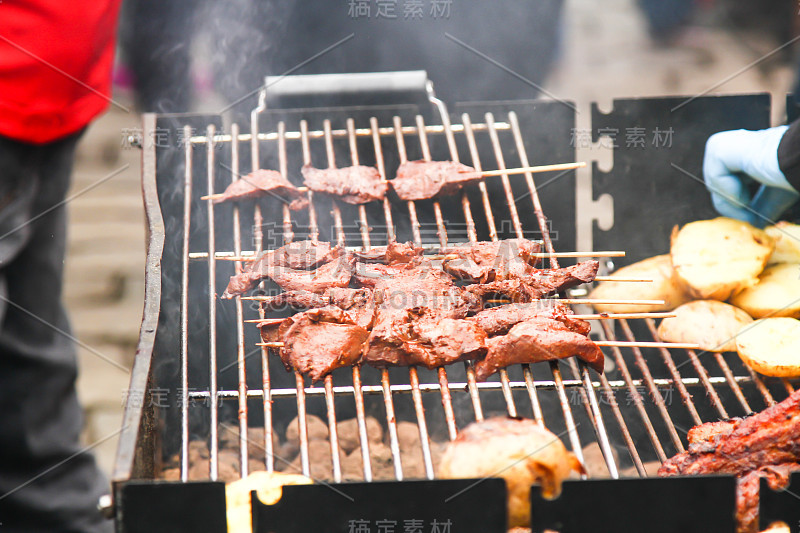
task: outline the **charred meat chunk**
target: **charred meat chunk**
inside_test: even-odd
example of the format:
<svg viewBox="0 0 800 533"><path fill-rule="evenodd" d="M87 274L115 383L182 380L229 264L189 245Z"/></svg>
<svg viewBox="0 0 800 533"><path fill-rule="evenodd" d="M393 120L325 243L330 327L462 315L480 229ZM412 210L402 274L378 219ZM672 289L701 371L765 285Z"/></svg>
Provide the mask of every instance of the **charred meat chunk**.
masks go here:
<svg viewBox="0 0 800 533"><path fill-rule="evenodd" d="M476 172L474 168L452 161L410 161L400 165L395 178L389 182L401 200L409 201L422 200L454 194L465 185L482 179L481 174Z"/></svg>
<svg viewBox="0 0 800 533"><path fill-rule="evenodd" d="M217 203L270 196L277 198L288 204L291 210L298 210L308 207L308 201L306 195L283 177L281 173L273 170L259 169L235 181L225 189L221 196L212 201Z"/></svg>
<svg viewBox="0 0 800 533"><path fill-rule="evenodd" d="M676 455L664 462L658 472L660 476L709 474L720 473L736 475L738 479L737 490L737 509L738 529L739 533L752 533L757 531L759 478L765 477L774 489L787 487L791 471L800 471L800 389L781 402L767 408L761 412L747 417L703 424L689 431L689 450Z"/></svg>
<svg viewBox="0 0 800 533"><path fill-rule="evenodd" d="M310 376L313 381L317 381L335 369L359 363L364 344L369 334L367 330L355 323L348 314L338 307L331 306L299 313L284 320L279 329L279 336L284 344L278 353L286 367Z"/></svg>
<svg viewBox="0 0 800 533"><path fill-rule="evenodd" d="M340 168L318 169L307 165L302 168L302 173L307 187L312 191L330 194L338 197L343 201L350 204L360 204L383 199L388 188L388 184L382 179L377 169L363 165Z"/></svg>
<svg viewBox="0 0 800 533"><path fill-rule="evenodd" d="M485 358L475 363L476 379L482 382L499 370L513 364L521 364L562 359L573 356L577 356L598 371L602 373L604 358L603 353L596 344L583 334L575 331L561 321L549 318L537 317L519 323L512 327L507 334L491 338L487 342L488 352Z"/></svg>

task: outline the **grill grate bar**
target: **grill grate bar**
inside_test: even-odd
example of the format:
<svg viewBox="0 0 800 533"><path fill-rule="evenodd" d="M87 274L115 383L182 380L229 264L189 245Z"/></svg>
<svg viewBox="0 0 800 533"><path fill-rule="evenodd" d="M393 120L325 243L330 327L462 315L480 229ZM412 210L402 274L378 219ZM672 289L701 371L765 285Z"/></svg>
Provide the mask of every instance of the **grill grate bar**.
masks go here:
<svg viewBox="0 0 800 533"><path fill-rule="evenodd" d="M652 375L640 349L637 347L632 347L633 352L636 364L643 376L649 392L667 426L668 431L673 444L680 454L685 450L683 444L678 434L674 424L654 381ZM622 328L624 335L630 340L634 339L633 334L625 318L618 321Z"/></svg>
<svg viewBox="0 0 800 533"><path fill-rule="evenodd" d="M660 461L664 462L667 458L659 438L656 433L653 425L645 409L641 395L636 387L642 385L643 379L637 383L633 380L627 365L619 348L612 345L611 350L618 368L622 375L630 396L644 424L649 437ZM610 340L615 340L615 335L612 327L604 321L601 321L601 326L603 330L605 337Z"/></svg>
<svg viewBox="0 0 800 533"><path fill-rule="evenodd" d="M246 477L248 473L248 427L247 390L244 336L244 322L242 302L240 296L236 296L235 301L237 328L237 363L239 390L238 418L239 424L239 449L240 471L241 477ZM231 144L231 184L240 179L239 164L239 143L238 139L239 127L236 123L231 128L233 140ZM235 251L237 255L241 254L241 234L239 205L235 204L233 210L233 236ZM237 261L234 266L236 274L242 272L242 263Z"/></svg>
<svg viewBox="0 0 800 533"><path fill-rule="evenodd" d="M721 418L725 419L730 418L720 399L716 391L708 380L708 374L703 366L694 350L688 349L686 351L693 366L703 384L707 394ZM669 351L662 347L659 350L664 360L667 364L679 390L684 391L689 394L681 380L679 374ZM648 318L645 321L651 334L655 340L659 341L661 340L658 334L654 321ZM692 403L692 412L696 415L696 420L700 419ZM681 392L682 397L684 392Z"/></svg>
<svg viewBox="0 0 800 533"><path fill-rule="evenodd" d="M210 139L213 144L232 142L232 135L220 133L213 136L203 135L187 137L190 141L186 144L207 144ZM251 129L251 134L240 134L238 138L240 142L250 141L252 145L254 137L258 141L275 141L280 137L276 132L260 133ZM446 134L446 128L442 125L428 125L425 129L426 134L437 135ZM390 137L396 135L396 129L392 127L379 127L376 134L380 137ZM375 134L372 128L357 128L354 133L358 137L369 137ZM314 130L306 132L306 137L310 139L321 139L325 137L325 130ZM335 139L348 137L349 135L346 129L331 130L331 136ZM297 140L302 139L303 135L301 131L292 131L285 134L286 140ZM402 135L413 135L418 132L414 126L406 126L401 129ZM495 127L499 130L509 130L512 126L505 122L498 122ZM464 132L464 124L457 124L451 127L452 132ZM487 130L487 125L478 123L474 126L476 131L483 131ZM257 113L267 108L263 107L256 110ZM258 168L257 164L252 168Z"/></svg>
<svg viewBox="0 0 800 533"><path fill-rule="evenodd" d="M209 320L209 330L208 334L209 346L210 432L210 479L215 482L218 477L219 456L218 423L217 376L217 352L216 339L217 335L216 320L216 276L214 204L210 198L207 202L209 231L208 236L208 248L209 256L208 260ZM208 195L212 195L214 191L215 171L215 148L213 143L207 143L207 178ZM207 134L210 139L214 137L215 125L208 125Z"/></svg>
<svg viewBox="0 0 800 533"><path fill-rule="evenodd" d="M271 398L295 397L297 388L283 388L271 390ZM208 391L190 391L188 400L207 403L209 396ZM535 380L536 390L556 390L556 382L552 380ZM383 395L383 389L380 385L362 385L362 391L364 395ZM411 394L413 391L410 385L400 384L391 384L391 393L396 394ZM478 390L497 391L502 391L502 385L498 382L486 382L477 384ZM222 400L234 399L238 398L238 390L218 390L217 397ZM438 383L420 383L419 390L423 393L439 391L442 386ZM450 382L450 392L468 392L468 382ZM311 386L304 389L305 396L315 396L324 395L324 388ZM622 380L608 381L612 390L623 390L629 388L628 382ZM334 386L333 391L335 395L353 394L353 386L346 386ZM562 380L564 388L578 388L584 385L580 379ZM653 380L657 387L669 387L674 381L670 378L657 378ZM525 381L510 381L509 385L512 390L527 390L527 385ZM688 386L703 386L699 378L683 378L683 382ZM250 389L247 393L249 398L263 398L263 392L259 389ZM726 378L720 377L710 377L710 383L718 385L726 383ZM751 378L744 376L735 376L736 383L752 383ZM630 385L634 387L644 387L646 382L640 379L633 379ZM602 385L601 381L593 381L592 386L599 389Z"/></svg>
<svg viewBox="0 0 800 533"><path fill-rule="evenodd" d="M183 224L181 289L181 314L180 329L181 333L180 348L181 368L180 372L181 388L181 439L180 462L181 478L184 482L188 480L189 460L188 456L189 438L189 414L188 359L188 315L189 255L193 172L192 147L187 142L184 147L184 163L185 167L184 182L184 201ZM184 136L191 134L191 129L188 125L184 127Z"/></svg>

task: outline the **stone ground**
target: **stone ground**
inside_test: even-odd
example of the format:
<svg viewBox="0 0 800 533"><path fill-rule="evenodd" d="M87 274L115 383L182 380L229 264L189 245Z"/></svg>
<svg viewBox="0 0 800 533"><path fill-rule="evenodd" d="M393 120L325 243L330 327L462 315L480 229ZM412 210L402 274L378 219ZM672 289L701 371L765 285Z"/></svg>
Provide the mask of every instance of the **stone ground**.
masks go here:
<svg viewBox="0 0 800 533"><path fill-rule="evenodd" d="M80 370L79 393L86 410L85 440L88 444L103 441L95 448L103 471L110 472L113 463L124 398L141 318L145 251L145 227L140 188L140 151L126 147L122 137L127 129L139 127L140 116L114 107L92 125L79 147L70 206L69 246L66 267L65 297L79 345ZM567 0L563 60L545 88L554 95L578 102L578 127L588 127L589 103L597 100L603 109L610 109L613 97L689 94L710 90L721 93L771 91L776 104L775 123L781 119L781 97L790 87L794 69L774 63L774 55L751 68L746 68L778 45L755 35L734 34L720 29L697 26L686 34L679 45L668 49L652 46L634 0ZM592 216L591 187L587 174L581 174L578 192L579 212ZM609 155L599 149L578 156L580 160L598 159L607 167L611 162ZM577 248L588 249L592 242L582 235ZM117 98L123 106L131 106L123 94Z"/></svg>

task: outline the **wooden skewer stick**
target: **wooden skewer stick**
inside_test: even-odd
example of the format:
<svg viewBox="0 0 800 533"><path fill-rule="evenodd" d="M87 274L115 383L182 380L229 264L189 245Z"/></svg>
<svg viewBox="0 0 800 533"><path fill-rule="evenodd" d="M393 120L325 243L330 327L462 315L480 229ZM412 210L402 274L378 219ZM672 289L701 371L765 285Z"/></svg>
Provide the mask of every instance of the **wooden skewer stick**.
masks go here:
<svg viewBox="0 0 800 533"><path fill-rule="evenodd" d="M692 343L672 343L666 342L612 341L593 341L597 346L606 347L633 347L648 348L652 347L657 348L694 349L699 349L699 345ZM255 345L272 348L282 348L285 344L281 342L256 343Z"/></svg>
<svg viewBox="0 0 800 533"><path fill-rule="evenodd" d="M218 193L214 194L201 196L200 200L215 200L224 198L224 193ZM308 187L300 186L301 187L296 187L297 191L304 193L308 191Z"/></svg>
<svg viewBox="0 0 800 533"><path fill-rule="evenodd" d="M655 319L676 317L675 313L621 313L617 314L613 313L600 313L598 314L582 314L566 315L570 318L585 320L603 320L626 319L641 319L648 318ZM266 319L248 319L243 321L246 323L252 323L260 325L276 325L283 322L286 318L276 318Z"/></svg>
<svg viewBox="0 0 800 533"><path fill-rule="evenodd" d="M531 254L532 257L539 258L547 258L551 257L562 258L603 257L625 257L625 251L595 251L593 252L557 252L552 254L546 253ZM224 261L252 262L259 258L257 255L220 255L224 252L220 252L215 260ZM432 255L423 255L424 258L433 260L456 259L460 257L455 254L434 254ZM650 282L653 280L648 280L615 278L599 276L595 279L598 281L635 281ZM190 258L196 260L207 259L208 253L196 252L198 253L192 253Z"/></svg>
<svg viewBox="0 0 800 533"><path fill-rule="evenodd" d="M570 163L547 165L523 167L485 171L465 172L459 172L459 176L479 176L486 177L521 174L528 173L536 173L554 171L572 170L573 169L582 168L586 166L586 162L575 162Z"/></svg>

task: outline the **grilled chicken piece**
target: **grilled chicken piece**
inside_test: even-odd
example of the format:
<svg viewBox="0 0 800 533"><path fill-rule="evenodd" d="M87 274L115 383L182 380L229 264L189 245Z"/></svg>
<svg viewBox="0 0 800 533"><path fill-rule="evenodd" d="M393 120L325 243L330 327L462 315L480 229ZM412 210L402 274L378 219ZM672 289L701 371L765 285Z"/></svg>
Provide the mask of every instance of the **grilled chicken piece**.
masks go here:
<svg viewBox="0 0 800 533"><path fill-rule="evenodd" d="M568 325L556 319L541 317L534 317L517 324L505 335L490 338L487 342L488 352L485 358L475 363L476 380L483 381L499 370L513 364L533 363L567 358L576 355L599 372L603 371L604 356L599 347L581 332L575 331Z"/></svg>
<svg viewBox="0 0 800 533"><path fill-rule="evenodd" d="M302 173L306 185L312 191L330 194L338 197L343 201L350 204L362 204L373 201L382 200L385 196L388 186L375 168L361 165L341 168L319 169L307 165L302 168Z"/></svg>
<svg viewBox="0 0 800 533"><path fill-rule="evenodd" d="M406 201L423 200L456 193L464 185L481 180L481 176L474 168L458 163L450 161L410 161L399 165L395 179L389 181L399 198Z"/></svg>
<svg viewBox="0 0 800 533"><path fill-rule="evenodd" d="M286 367L310 376L313 381L317 381L335 369L359 363L364 344L369 334L367 330L357 325L347 313L338 307L329 306L299 313L284 320L279 329L279 336L285 345L279 350L280 357Z"/></svg>
<svg viewBox="0 0 800 533"><path fill-rule="evenodd" d="M446 254L456 254L457 258L445 260L442 265L443 270L457 278L469 281L473 283L483 283L508 279L525 278L535 273L535 264L539 261L536 257L542 247L538 242L521 239L510 239L501 241L487 242L479 242L468 246L447 248L443 250Z"/></svg>
<svg viewBox="0 0 800 533"><path fill-rule="evenodd" d="M248 265L242 272L231 277L222 298L231 298L236 295L242 294L256 287L261 280L272 277L282 270L287 269L311 269L321 264L332 261L344 253L342 248L338 247L332 248L329 243L306 240L287 244L277 249L265 251L253 262Z"/></svg>
<svg viewBox="0 0 800 533"><path fill-rule="evenodd" d="M227 187L220 197L212 201L217 203L269 196L275 197L289 204L290 210L298 210L306 208L309 204L306 195L295 187L278 172L273 170L259 169L237 180Z"/></svg>
<svg viewBox="0 0 800 533"><path fill-rule="evenodd" d="M574 454L568 451L558 437L533 420L497 417L470 424L461 431L456 439L448 444L438 468L439 477L452 479L457 478L482 478L499 476L505 479L508 490L508 527L530 527L530 488L533 483L541 484L543 495L553 499L560 494L562 482L573 472L583 473L584 469Z"/></svg>

